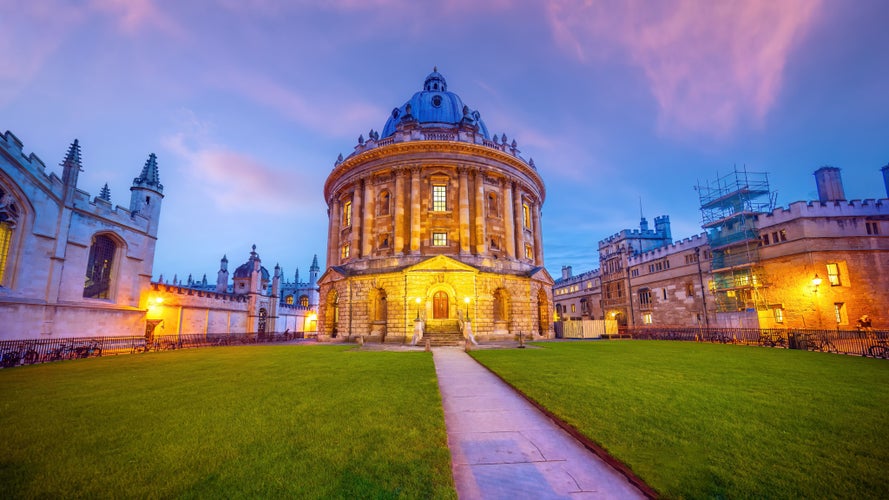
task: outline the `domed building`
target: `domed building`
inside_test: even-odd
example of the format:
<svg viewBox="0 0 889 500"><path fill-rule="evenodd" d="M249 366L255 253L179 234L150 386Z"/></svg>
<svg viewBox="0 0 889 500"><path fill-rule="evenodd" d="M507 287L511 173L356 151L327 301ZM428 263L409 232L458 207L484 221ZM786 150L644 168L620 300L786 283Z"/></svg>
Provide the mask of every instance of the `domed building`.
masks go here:
<svg viewBox="0 0 889 500"><path fill-rule="evenodd" d="M533 161L521 158L515 139L510 142L506 136L491 136L479 112L464 104L458 95L449 91L445 78L436 69L426 77L423 88L400 107L394 108L380 133L371 130L366 139L361 135L353 152L344 159L341 154L326 181L324 191L329 217L327 269L320 279L319 336L346 339L362 336L387 342L408 342L412 336L417 319L438 338L462 339L463 323L469 321L476 338L548 337L552 332L552 279L544 268L540 213L546 189Z"/></svg>

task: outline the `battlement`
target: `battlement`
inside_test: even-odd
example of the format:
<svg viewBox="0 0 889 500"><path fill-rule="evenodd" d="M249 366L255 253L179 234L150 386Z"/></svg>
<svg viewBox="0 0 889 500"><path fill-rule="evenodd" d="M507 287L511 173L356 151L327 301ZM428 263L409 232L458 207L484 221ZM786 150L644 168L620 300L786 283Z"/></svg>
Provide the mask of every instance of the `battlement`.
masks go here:
<svg viewBox="0 0 889 500"><path fill-rule="evenodd" d="M24 166L29 167L32 172L42 174L43 178L49 182L49 178L45 173L46 166L44 162L33 152L26 156L24 154L22 141L15 136L11 131L7 131L4 135L0 137L0 144L6 152L15 158L18 162Z"/></svg>
<svg viewBox="0 0 889 500"><path fill-rule="evenodd" d="M190 296L214 301L225 302L241 302L246 303L248 299L246 295L229 293L223 293L196 288L192 288L180 285L173 285L157 282L151 282L151 287L154 292L158 292L183 296Z"/></svg>
<svg viewBox="0 0 889 500"><path fill-rule="evenodd" d="M701 233L672 243L628 257L628 261L629 265L637 265L678 253L687 251L709 245L706 233Z"/></svg>
<svg viewBox="0 0 889 500"><path fill-rule="evenodd" d="M554 280L554 287L559 287L565 285L573 284L594 278L599 277L600 273L600 269L597 268L592 270L581 273L577 275L574 275L566 279L561 278Z"/></svg>
<svg viewBox="0 0 889 500"><path fill-rule="evenodd" d="M882 199L846 200L821 202L817 201L797 201L786 207L778 207L769 213L761 214L759 218L765 218L764 222L769 225L785 222L797 218L826 217L860 217L889 215L889 199Z"/></svg>

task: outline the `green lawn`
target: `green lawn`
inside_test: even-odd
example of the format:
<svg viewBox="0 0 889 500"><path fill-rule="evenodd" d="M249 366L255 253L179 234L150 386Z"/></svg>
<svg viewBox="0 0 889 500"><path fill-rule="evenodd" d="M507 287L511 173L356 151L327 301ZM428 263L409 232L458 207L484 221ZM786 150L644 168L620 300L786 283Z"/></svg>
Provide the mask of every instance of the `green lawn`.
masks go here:
<svg viewBox="0 0 889 500"><path fill-rule="evenodd" d="M455 498L442 409L430 353L355 352L344 346L248 346L153 353L70 361L0 370L0 482L4 498L27 497L200 497Z"/></svg>
<svg viewBox="0 0 889 500"><path fill-rule="evenodd" d="M671 498L889 498L889 361L792 350L677 342L635 341L545 343L534 349L476 350L473 356L628 465L663 496Z"/></svg>

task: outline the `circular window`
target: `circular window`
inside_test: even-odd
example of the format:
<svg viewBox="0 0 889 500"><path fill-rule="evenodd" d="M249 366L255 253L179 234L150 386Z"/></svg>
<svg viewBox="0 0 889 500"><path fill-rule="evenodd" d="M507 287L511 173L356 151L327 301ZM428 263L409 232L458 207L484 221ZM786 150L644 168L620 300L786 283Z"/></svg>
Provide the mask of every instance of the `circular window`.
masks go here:
<svg viewBox="0 0 889 500"><path fill-rule="evenodd" d="M436 95L432 98L432 102L433 106L438 107L440 107L442 102L442 100L441 96L437 95Z"/></svg>

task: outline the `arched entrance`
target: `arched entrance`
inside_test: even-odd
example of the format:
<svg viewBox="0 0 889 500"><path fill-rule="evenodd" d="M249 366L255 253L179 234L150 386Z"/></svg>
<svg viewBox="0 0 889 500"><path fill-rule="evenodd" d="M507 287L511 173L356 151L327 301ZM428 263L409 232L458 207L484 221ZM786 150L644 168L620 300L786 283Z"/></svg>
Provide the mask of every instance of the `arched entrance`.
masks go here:
<svg viewBox="0 0 889 500"><path fill-rule="evenodd" d="M264 337L266 332L267 326L267 316L268 316L266 308L260 308L259 310L257 332L260 337Z"/></svg>
<svg viewBox="0 0 889 500"><path fill-rule="evenodd" d="M549 331L550 315L548 304L547 295L543 289L540 289L538 293L538 335L546 337Z"/></svg>
<svg viewBox="0 0 889 500"><path fill-rule="evenodd" d="M449 318L449 313L448 309L449 305L449 301L448 294L443 291L438 291L433 296L433 319L445 319Z"/></svg>

